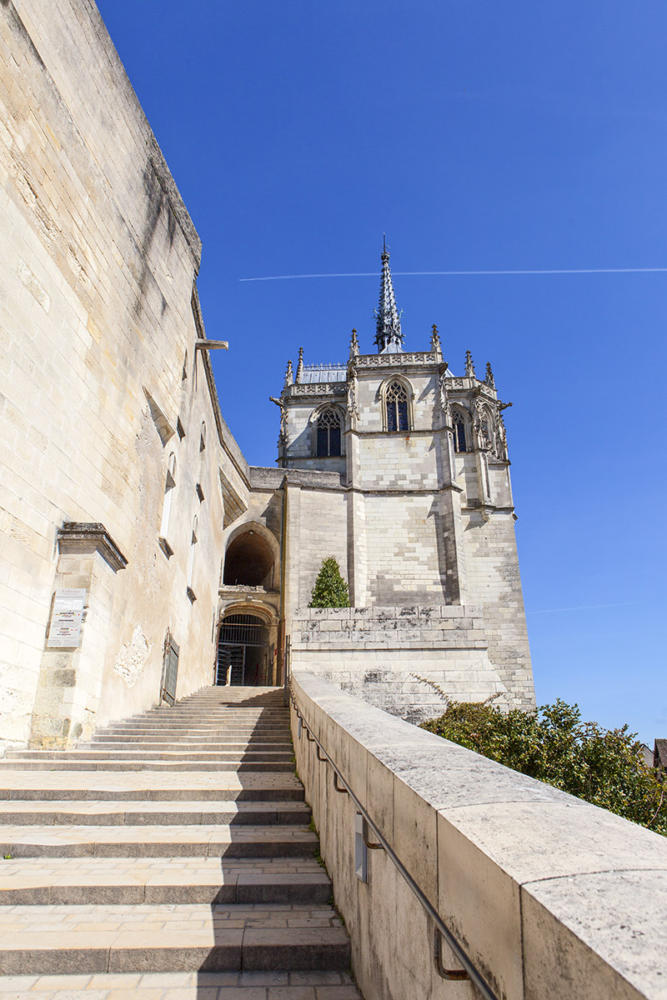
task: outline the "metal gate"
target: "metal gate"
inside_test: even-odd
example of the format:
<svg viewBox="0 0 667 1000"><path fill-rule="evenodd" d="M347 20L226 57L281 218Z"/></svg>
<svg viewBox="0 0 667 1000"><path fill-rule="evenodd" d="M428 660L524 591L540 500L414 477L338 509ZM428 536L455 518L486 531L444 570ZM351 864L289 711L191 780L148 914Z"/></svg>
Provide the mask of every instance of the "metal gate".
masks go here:
<svg viewBox="0 0 667 1000"><path fill-rule="evenodd" d="M219 633L216 684L221 685L244 685L248 683L249 673L247 669L250 660L256 660L258 650L268 650L267 626L264 621L256 616L244 614L229 615L223 620Z"/></svg>
<svg viewBox="0 0 667 1000"><path fill-rule="evenodd" d="M179 647L168 632L166 637L160 697L160 701L165 700L172 706L175 702L179 657Z"/></svg>

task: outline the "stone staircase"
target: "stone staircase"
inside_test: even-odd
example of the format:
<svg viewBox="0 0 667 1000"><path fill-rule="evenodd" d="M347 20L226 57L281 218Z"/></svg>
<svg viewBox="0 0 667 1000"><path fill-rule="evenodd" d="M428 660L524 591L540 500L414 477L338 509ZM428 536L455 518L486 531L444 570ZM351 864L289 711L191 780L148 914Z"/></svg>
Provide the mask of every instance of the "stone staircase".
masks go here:
<svg viewBox="0 0 667 1000"><path fill-rule="evenodd" d="M178 1000L280 1000L362 1000L349 973L350 947L344 927L330 903L331 883L316 859L317 837L309 828L310 812L294 770L288 716L281 689L223 687L203 690L171 707L164 706L98 731L90 742L68 751L42 750L11 751L0 763L0 997L66 1000Z"/></svg>

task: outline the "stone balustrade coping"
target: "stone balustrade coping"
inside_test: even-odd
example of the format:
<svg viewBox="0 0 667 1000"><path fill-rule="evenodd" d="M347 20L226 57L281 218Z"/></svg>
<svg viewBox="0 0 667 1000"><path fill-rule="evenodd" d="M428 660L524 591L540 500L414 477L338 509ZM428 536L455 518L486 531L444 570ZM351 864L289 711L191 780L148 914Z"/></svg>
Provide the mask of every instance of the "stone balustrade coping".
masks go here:
<svg viewBox="0 0 667 1000"><path fill-rule="evenodd" d="M640 1000L664 1000L667 926L663 913L667 887L667 839L637 825L418 728L348 694L323 678L298 669L292 676L292 693L304 720L384 838L497 995L505 1000ZM414 935L425 922L413 907L413 920L401 923L411 946L401 949L400 963L380 934L405 897L405 883L388 874L389 860L372 859L368 886L363 887L344 869L353 847L353 809L346 796L332 795L323 775L327 765L311 760L316 745L300 739L294 726L297 765L322 833L322 852L334 881L337 902L352 936L357 977L366 996L376 997L366 956L371 953L386 982L402 980L406 962L414 961L408 972L432 996L441 996L430 977L427 946Z"/></svg>

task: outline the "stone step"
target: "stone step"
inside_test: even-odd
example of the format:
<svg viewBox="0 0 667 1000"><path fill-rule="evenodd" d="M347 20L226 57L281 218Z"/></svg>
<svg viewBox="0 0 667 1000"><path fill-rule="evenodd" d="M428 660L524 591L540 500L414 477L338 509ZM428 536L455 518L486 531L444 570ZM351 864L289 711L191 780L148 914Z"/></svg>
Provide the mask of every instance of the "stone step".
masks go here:
<svg viewBox="0 0 667 1000"><path fill-rule="evenodd" d="M238 904L140 904L131 906L115 905L58 905L6 906L0 912L0 974L15 975L27 971L38 974L235 970L239 971L290 971L320 969L347 971L350 963L350 944L341 922L330 906L310 907L273 904L244 905Z"/></svg>
<svg viewBox="0 0 667 1000"><path fill-rule="evenodd" d="M0 800L23 801L47 800L108 801L288 801L304 801L303 787L294 774L286 772L244 772L242 778L233 772L201 772L175 775L168 773L145 770L130 772L107 772L61 771L49 773L24 770L17 767L0 773Z"/></svg>
<svg viewBox="0 0 667 1000"><path fill-rule="evenodd" d="M141 725L145 724L160 725L168 728L173 725L209 726L214 725L220 726L235 725L249 727L272 727L277 728L289 726L289 716L256 717L235 715L213 715L202 711L189 714L172 715L165 717L158 714L153 715L149 714L119 721L108 724L109 728L115 725Z"/></svg>
<svg viewBox="0 0 667 1000"><path fill-rule="evenodd" d="M198 712L190 715L174 715L166 717L157 714L139 716L106 724L102 729L111 729L117 726L158 725L168 729L172 726L216 727L235 726L251 728L286 728L289 724L289 716L281 717L249 717L224 715L214 716L207 713Z"/></svg>
<svg viewBox="0 0 667 1000"><path fill-rule="evenodd" d="M117 752L128 753L136 751L144 753L235 753L239 756L251 752L257 754L267 753L272 754L279 753L293 755L292 743L285 742L263 743L250 740L244 743L233 741L224 742L218 741L187 742L175 740L167 742L140 739L111 742L103 741L94 741L84 744L79 744L73 749L79 753L86 751L97 753L103 752L113 754Z"/></svg>
<svg viewBox="0 0 667 1000"><path fill-rule="evenodd" d="M140 747L158 750L162 748L184 750L188 749L217 750L245 749L251 746L255 751L270 750L291 751L293 745L287 739L279 740L256 740L251 737L244 739L237 737L218 736L192 737L167 735L163 733L159 738L157 734L144 736L95 737L87 743L78 743L76 749L107 749L111 750Z"/></svg>
<svg viewBox="0 0 667 1000"><path fill-rule="evenodd" d="M3 861L0 865L0 905L58 905L165 903L251 903L324 904L330 900L331 883L324 869L314 859L226 859L186 856L163 858L79 858L74 867L70 858L25 858Z"/></svg>
<svg viewBox="0 0 667 1000"><path fill-rule="evenodd" d="M213 825L219 823L230 825L266 825L285 824L290 825L309 824L311 810L302 802L257 802L231 801L218 803L190 801L136 802L114 802L93 800L83 803L64 800L52 800L24 803L14 801L0 801L0 824L25 825L147 825Z"/></svg>
<svg viewBox="0 0 667 1000"><path fill-rule="evenodd" d="M160 726L164 729L180 726L187 726L195 728L205 728L215 727L219 728L234 727L253 729L271 728L276 729L287 728L289 724L289 718L281 719L246 719L235 717L227 717L213 718L197 714L190 717L174 717L167 719L156 717L139 717L114 725L134 726L141 726L145 725Z"/></svg>
<svg viewBox="0 0 667 1000"><path fill-rule="evenodd" d="M0 997L45 1000L120 1000L201 1000L317 1000L363 1000L349 973L327 970L323 971L239 972L108 973L32 976L0 976Z"/></svg>
<svg viewBox="0 0 667 1000"><path fill-rule="evenodd" d="M0 882L0 995L20 997L24 983L29 994L63 1000L177 999L238 1000L361 1000L348 975L350 948L346 932L331 905L331 881L316 861L317 837L306 825L311 814L294 769L288 716L281 699L276 713L256 705L251 709L224 707L229 698L256 700L258 692L238 689L197 694L173 710L163 708L108 726L71 751L43 748L12 752L0 762Z"/></svg>
<svg viewBox="0 0 667 1000"><path fill-rule="evenodd" d="M319 841L313 832L301 825L239 826L202 824L196 825L79 826L7 825L0 826L0 854L12 858L39 857L173 857L194 856L219 857L312 857Z"/></svg>
<svg viewBox="0 0 667 1000"><path fill-rule="evenodd" d="M138 731L156 731L169 734L179 732L201 734L216 734L241 733L251 736L258 736L268 733L281 733L285 736L289 731L289 726L281 724L245 724L240 722L228 723L223 722L208 724L195 722L191 723L187 721L170 723L140 721L135 724L122 727L116 726L103 730L96 730L96 734L121 733L131 730Z"/></svg>
<svg viewBox="0 0 667 1000"><path fill-rule="evenodd" d="M289 710L271 711L263 710L259 711L222 709L218 710L200 707L194 707L188 710L184 709L157 709L123 720L127 722L151 719L167 722L175 720L192 720L206 722L231 720L236 719L243 721L257 721L261 722L274 721L287 722L289 718Z"/></svg>
<svg viewBox="0 0 667 1000"><path fill-rule="evenodd" d="M32 760L28 759L0 760L0 771L12 770L18 766L22 769L51 771L66 770L135 771L149 769L166 772L171 771L230 771L235 772L258 771L279 771L292 772L294 766L291 761L268 761L264 759L256 762L240 760L197 762L190 760L174 762L157 760L153 757L146 761L134 759L120 761L116 759L98 761L84 758L72 760L71 758L60 760Z"/></svg>
<svg viewBox="0 0 667 1000"><path fill-rule="evenodd" d="M96 732L92 739L122 739L135 737L146 738L174 738L197 739L205 738L220 739L234 739L245 741L257 739L263 742L283 742L290 739L290 731L285 729L273 729L265 731L258 731L212 727L207 730L193 729L186 727L179 729L168 727L156 727L141 729L135 728L104 733Z"/></svg>
<svg viewBox="0 0 667 1000"><path fill-rule="evenodd" d="M125 760L194 761L192 762L242 760L243 764L249 760L256 762L262 760L272 761L291 760L293 752L282 750L264 750L254 749L254 743L250 749L217 751L199 749L190 751L180 750L155 751L138 747L101 750L88 748L69 750L50 750L8 751L5 759L9 761L58 761L69 760L76 761L80 759L93 760L117 760L121 762Z"/></svg>

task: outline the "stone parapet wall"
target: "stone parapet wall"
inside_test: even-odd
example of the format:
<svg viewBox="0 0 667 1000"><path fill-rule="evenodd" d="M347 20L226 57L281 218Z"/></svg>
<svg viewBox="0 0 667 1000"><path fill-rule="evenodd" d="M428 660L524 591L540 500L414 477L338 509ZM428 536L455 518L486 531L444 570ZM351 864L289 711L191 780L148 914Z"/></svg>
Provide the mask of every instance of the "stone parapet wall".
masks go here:
<svg viewBox="0 0 667 1000"><path fill-rule="evenodd" d="M488 659L488 644L480 609L474 606L413 606L407 607L377 607L332 609L300 608L292 618L291 644L293 668L312 671L333 680L344 689L391 713L416 722L441 715L448 700L481 701L495 696L499 704L508 704L507 691Z"/></svg>
<svg viewBox="0 0 667 1000"><path fill-rule="evenodd" d="M333 880L335 901L351 936L354 974L366 1000L477 1000L482 994L468 982L443 981L434 962L434 922L386 850L367 850L367 881L355 875L359 804L366 814L370 843L384 842L462 949L497 1000L664 1000L667 933L663 910L667 881L667 839L393 717L347 694L324 679L296 670L292 677L292 730L298 771L319 832L321 855ZM442 963L451 970L463 967L453 951L443 942ZM336 789L332 764L338 773Z"/></svg>
<svg viewBox="0 0 667 1000"><path fill-rule="evenodd" d="M312 608L298 609L292 620L292 649L311 650L396 649L487 649L488 645L480 609L470 606L433 606L429 607L413 605L406 607L375 607L330 609Z"/></svg>

